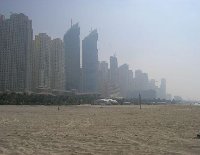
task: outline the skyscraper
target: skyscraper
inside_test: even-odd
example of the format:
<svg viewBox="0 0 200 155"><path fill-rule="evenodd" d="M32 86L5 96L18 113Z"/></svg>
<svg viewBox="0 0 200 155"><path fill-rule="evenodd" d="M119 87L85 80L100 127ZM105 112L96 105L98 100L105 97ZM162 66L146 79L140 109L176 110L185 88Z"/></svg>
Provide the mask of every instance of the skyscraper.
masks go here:
<svg viewBox="0 0 200 155"><path fill-rule="evenodd" d="M156 80L155 79L151 79L149 82L149 89L156 90L157 88L156 84Z"/></svg>
<svg viewBox="0 0 200 155"><path fill-rule="evenodd" d="M128 72L128 89L129 95L131 91L133 91L134 86L132 85L134 84L133 81L133 72L134 71L130 70Z"/></svg>
<svg viewBox="0 0 200 155"><path fill-rule="evenodd" d="M51 38L45 33L41 33L35 36L34 47L34 67L34 73L35 71L33 82L34 80L35 89L50 89L50 66L50 55L51 49L50 51L51 45Z"/></svg>
<svg viewBox="0 0 200 155"><path fill-rule="evenodd" d="M117 57L115 56L111 56L110 59L110 80L109 78L110 83L109 88L110 86L109 91L111 97L116 97L120 96L119 83L119 73L118 64Z"/></svg>
<svg viewBox="0 0 200 155"><path fill-rule="evenodd" d="M97 86L98 78L97 80L98 68L98 52L97 45L98 35L97 30L93 30L87 37L86 36L82 42L82 63L83 81L83 91L89 93L96 93L97 91Z"/></svg>
<svg viewBox="0 0 200 155"><path fill-rule="evenodd" d="M111 84L115 86L115 87L119 85L119 79L118 66L118 62L116 57L115 56L111 56L110 59L110 80Z"/></svg>
<svg viewBox="0 0 200 155"><path fill-rule="evenodd" d="M99 69L98 80L99 78L98 82L99 80L98 85L99 93L100 93L102 97L108 97L109 95L109 74L108 63L104 61L103 61L99 63Z"/></svg>
<svg viewBox="0 0 200 155"><path fill-rule="evenodd" d="M148 74L146 73L144 73L140 70L136 70L135 73L135 77L133 81L134 81L132 97L137 98L139 94L141 95L143 99L154 99L156 98L157 88L155 84L156 81L154 80L149 81Z"/></svg>
<svg viewBox="0 0 200 155"><path fill-rule="evenodd" d="M57 38L58 39L53 39L51 42L51 52L50 57L51 71L50 76L51 74L51 89L60 90L64 90L65 88L65 82L64 61L64 48L63 43L61 39Z"/></svg>
<svg viewBox="0 0 200 155"><path fill-rule="evenodd" d="M166 79L162 78L164 79L161 79L160 90L160 96L158 96L162 99L166 99Z"/></svg>
<svg viewBox="0 0 200 155"><path fill-rule="evenodd" d="M134 89L138 91L148 90L149 89L149 85L148 74L146 73L144 73L140 70L136 70L135 72L134 85Z"/></svg>
<svg viewBox="0 0 200 155"><path fill-rule="evenodd" d="M8 90L18 92L30 91L31 87L30 82L31 84L31 55L33 34L32 25L32 21L25 15L21 13L19 14L12 14L9 19L5 19L1 14L0 19L0 91L4 91Z"/></svg>
<svg viewBox="0 0 200 155"><path fill-rule="evenodd" d="M66 90L70 90L74 89L79 90L80 86L80 28L78 24L78 23L76 24L71 26L71 27L66 33L64 36L64 43L65 61L65 76L66 80L65 81L66 83L65 88Z"/></svg>
<svg viewBox="0 0 200 155"><path fill-rule="evenodd" d="M120 93L122 97L127 97L129 86L129 66L126 64L124 64L120 66L119 69L119 83Z"/></svg>
<svg viewBox="0 0 200 155"><path fill-rule="evenodd" d="M0 14L0 22L4 22L2 21L5 20L5 16Z"/></svg>

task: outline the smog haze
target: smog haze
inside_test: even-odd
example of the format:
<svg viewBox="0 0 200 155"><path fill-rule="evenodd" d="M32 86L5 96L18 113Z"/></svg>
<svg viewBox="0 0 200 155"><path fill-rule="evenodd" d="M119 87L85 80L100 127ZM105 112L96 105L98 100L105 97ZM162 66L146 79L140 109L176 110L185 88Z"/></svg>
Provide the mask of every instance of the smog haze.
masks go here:
<svg viewBox="0 0 200 155"><path fill-rule="evenodd" d="M36 0L32 1L22 0L15 1L11 0L0 0L0 13L9 16L11 12L16 13L24 13L32 20L34 35L42 32L47 33L53 38L62 38L71 25L71 18L73 23L78 22L80 26L81 40L93 29L97 29L99 34L98 49L99 59L109 61L109 56L116 54L119 64L127 63L133 71L140 69L148 73L150 77L160 81L161 77L167 79L167 92L175 95L179 95L186 99L195 99L200 100L200 92L199 94L200 85L199 81L200 77L200 73L198 68L200 64L199 60L200 56L200 1L196 0L167 0L163 1L159 0L103 0L99 1L85 0Z"/></svg>

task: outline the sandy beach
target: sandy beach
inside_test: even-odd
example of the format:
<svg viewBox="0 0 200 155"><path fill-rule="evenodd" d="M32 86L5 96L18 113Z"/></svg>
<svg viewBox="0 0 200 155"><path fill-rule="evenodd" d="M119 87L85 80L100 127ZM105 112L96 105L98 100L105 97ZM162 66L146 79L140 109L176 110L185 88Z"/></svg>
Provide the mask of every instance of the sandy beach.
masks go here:
<svg viewBox="0 0 200 155"><path fill-rule="evenodd" d="M56 106L0 106L0 155L21 155L25 154L29 155L54 155L79 154L90 155L103 154L107 155L112 154L137 155L144 154L153 155L157 154L170 155L200 155L200 139L195 138L200 129L200 107L196 106L169 105L143 106L141 111L138 106L93 106L87 105L85 106L61 106L59 112Z"/></svg>

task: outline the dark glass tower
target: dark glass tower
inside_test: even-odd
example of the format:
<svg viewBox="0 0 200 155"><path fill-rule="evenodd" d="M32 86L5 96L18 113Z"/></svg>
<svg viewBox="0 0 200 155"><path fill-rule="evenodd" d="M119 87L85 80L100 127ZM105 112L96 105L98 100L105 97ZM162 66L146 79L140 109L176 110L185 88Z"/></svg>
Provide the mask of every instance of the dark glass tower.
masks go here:
<svg viewBox="0 0 200 155"><path fill-rule="evenodd" d="M79 23L72 25L70 29L68 30L64 36L64 45L65 63L65 88L66 90L70 90L74 89L79 90L80 84L80 28L78 24Z"/></svg>
<svg viewBox="0 0 200 155"><path fill-rule="evenodd" d="M98 52L97 45L98 35L97 30L93 30L87 37L86 36L82 42L82 61L83 79L83 92L91 93L95 93L97 92L97 88L98 78L97 76L98 72Z"/></svg>

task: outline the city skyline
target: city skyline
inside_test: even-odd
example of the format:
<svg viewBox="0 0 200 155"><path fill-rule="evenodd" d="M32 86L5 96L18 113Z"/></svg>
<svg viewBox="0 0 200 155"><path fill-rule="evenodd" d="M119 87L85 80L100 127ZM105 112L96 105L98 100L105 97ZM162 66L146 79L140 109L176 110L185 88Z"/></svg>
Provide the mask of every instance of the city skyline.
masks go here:
<svg viewBox="0 0 200 155"><path fill-rule="evenodd" d="M168 91L174 95L180 95L187 99L199 99L198 89L199 87L198 80L200 75L195 69L199 64L197 57L199 56L198 52L199 48L196 44L198 39L198 33L195 35L193 30L190 34L188 28L193 28L193 24L189 25L185 22L195 22L198 15L195 9L193 10L193 14L188 14L195 5L199 7L199 3L195 1L186 8L187 1L181 2L177 0L174 2L170 1L166 2L159 2L154 0L150 6L146 5L150 3L142 1L141 3L137 1L131 2L132 1L123 2L115 1L115 5L108 10L108 6L114 3L113 1L107 2L103 1L102 3L105 4L105 11L101 17L98 13L103 6L98 2L90 4L88 2L90 1L85 2L82 9L75 4L79 3L84 3L79 1L75 2L70 1L68 2L60 1L54 8L58 11L54 16L48 12L48 8L41 17L37 16L46 1L42 2L37 1L35 2L29 2L33 5L25 9L20 8L21 3L27 4L23 0L15 6L12 6L13 2L9 1L6 2L1 0L2 4L1 6L2 14L7 13L8 15L10 11L23 12L33 21L33 25L34 35L45 32L54 38L62 38L64 33L70 26L71 17L75 21L80 23L81 31L81 40L86 36L92 27L97 28L100 35L98 44L99 46L99 54L100 60L105 60L109 63L109 56L116 52L120 66L121 65L126 62L129 64L130 68L134 70L139 69L149 73L150 77L159 80L164 77L167 79L167 85ZM141 17L141 21L137 18L135 20L135 22L127 22L132 25L138 32L131 30L127 23L126 24L129 12L131 7L135 7L140 15L133 17ZM73 11L69 9L69 16L65 11L59 19L55 19L62 13L57 8L59 5L63 11L61 4L70 4L66 7L74 6L75 10ZM56 20L61 29L57 31L54 23L51 27L50 20L42 18L49 13L49 18ZM152 21L148 21L146 12L145 11L142 17L141 12L144 8L149 9L151 15L155 15L156 18L152 17ZM160 12L164 13L164 17L168 16L169 24L165 28L164 23L164 19L157 15ZM117 14L118 15L120 22L128 27L127 29L123 29L123 25L119 25L122 31L118 31L118 28L112 26L118 24L117 19ZM36 4L41 4L38 13L30 11L36 7ZM172 6L172 11L178 13L170 18L173 13L170 14L166 9ZM97 8L97 19L95 19L95 15L91 15L89 14ZM81 12L87 9L85 8L92 8L91 10L85 13L85 18ZM163 34L167 39L171 38L171 40L167 40L162 37L161 42L159 33ZM101 25L97 20L104 21L105 17L106 24ZM134 35L135 33L138 38L130 39L129 35ZM188 16L184 17L181 13L184 13L184 8ZM121 14L120 11L124 10L127 7L127 12ZM94 18L88 23L88 17ZM175 22L177 17L183 17L177 21L179 22ZM181 3L182 9L176 7ZM75 13L79 8L80 10L79 14ZM114 19L110 19L116 12ZM135 27L134 24L137 26L142 26L142 28ZM40 24L42 19L45 24ZM150 24L145 28L145 23ZM152 24L158 21L158 25ZM180 27L182 24L186 24L186 26ZM56 2L50 1L51 5ZM104 16L107 12L109 17ZM110 33L104 33L107 32L106 27ZM168 32L170 36L165 36ZM185 44L188 40L190 44ZM160 8L165 7L164 11ZM157 27L158 32L154 31ZM155 9L157 5L159 9ZM157 20L161 18L161 22ZM172 23L171 18L172 18L174 23ZM175 11L177 9L181 12ZM155 28L151 29L153 25ZM153 13L150 11L156 11ZM109 18L111 21L107 21ZM111 23L113 21L113 25Z"/></svg>
<svg viewBox="0 0 200 155"><path fill-rule="evenodd" d="M108 67L108 63L105 61L99 61L98 56L98 47L97 43L98 39L98 33L96 29L91 31L82 41L82 54L80 57L80 27L76 24L71 23L71 27L65 34L63 39L65 43L59 38L52 40L48 34L44 33L40 33L33 38L32 21L27 18L29 17L21 13L17 14L12 14L7 20L2 14L0 20L0 54L1 58L0 69L0 77L1 81L0 86L0 91L5 92L10 91L14 92L41 93L62 94L67 92L89 94L98 94L102 97L127 98L137 98L140 93L144 99L166 99L171 100L171 97L167 98L166 91L166 80L162 78L160 87L156 86L155 82L151 82L148 77L148 73L144 73L140 70L135 70L135 77L133 77L133 71L130 69L128 64L124 64L118 67L118 61L116 56L110 56L110 68ZM80 60L82 57L82 67L81 69Z"/></svg>

